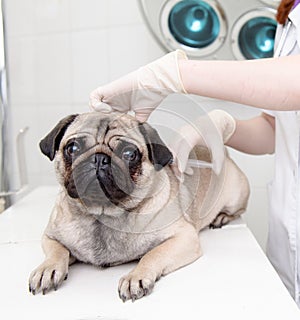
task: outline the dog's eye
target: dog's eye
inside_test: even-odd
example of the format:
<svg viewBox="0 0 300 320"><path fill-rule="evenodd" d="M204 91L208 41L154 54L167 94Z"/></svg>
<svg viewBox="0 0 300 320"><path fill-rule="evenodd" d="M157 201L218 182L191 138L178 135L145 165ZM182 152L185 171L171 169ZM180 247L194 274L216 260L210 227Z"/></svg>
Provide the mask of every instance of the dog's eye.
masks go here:
<svg viewBox="0 0 300 320"><path fill-rule="evenodd" d="M78 142L74 141L70 143L66 146L66 151L69 156L73 156L77 155L80 151L80 144Z"/></svg>
<svg viewBox="0 0 300 320"><path fill-rule="evenodd" d="M130 147L126 147L122 152L122 159L128 161L132 161L136 160L138 154L137 149Z"/></svg>

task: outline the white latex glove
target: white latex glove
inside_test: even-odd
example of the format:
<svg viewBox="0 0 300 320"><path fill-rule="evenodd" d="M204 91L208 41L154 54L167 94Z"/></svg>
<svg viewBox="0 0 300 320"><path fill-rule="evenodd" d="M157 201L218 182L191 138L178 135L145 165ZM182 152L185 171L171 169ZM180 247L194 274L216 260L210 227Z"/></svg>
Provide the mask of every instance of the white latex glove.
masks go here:
<svg viewBox="0 0 300 320"><path fill-rule="evenodd" d="M187 165L190 152L196 145L205 146L210 149L212 156L212 167L216 174L217 174L221 171L224 159L224 145L230 138L234 132L236 127L236 123L234 118L226 112L221 110L214 110L206 114L210 117L204 116L200 117L192 124L183 126L179 131L180 138L172 142L169 146L173 154L175 160L173 166L174 171L178 177L181 177L183 172L192 173L191 168ZM215 131L219 135L218 140L214 135ZM220 140L222 144L215 145Z"/></svg>
<svg viewBox="0 0 300 320"><path fill-rule="evenodd" d="M182 59L187 59L186 54L180 50L176 50L149 64L121 78L106 85L99 87L90 94L90 107L97 111L106 112L116 111L126 113L134 110L136 118L140 121L146 121L150 114L169 93L186 93L182 83L178 63Z"/></svg>

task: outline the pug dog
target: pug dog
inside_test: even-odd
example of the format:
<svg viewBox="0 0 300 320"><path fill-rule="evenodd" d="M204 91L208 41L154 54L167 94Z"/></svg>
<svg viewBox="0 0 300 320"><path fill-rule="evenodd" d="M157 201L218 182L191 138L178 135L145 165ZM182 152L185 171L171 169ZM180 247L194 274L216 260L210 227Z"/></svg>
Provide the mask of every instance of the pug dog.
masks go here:
<svg viewBox="0 0 300 320"><path fill-rule="evenodd" d="M202 254L199 238L199 231L209 226L219 227L238 217L245 211L249 194L249 185L246 177L233 161L227 155L221 172L217 175L209 168L193 168L193 175L186 175L184 181L178 179L172 169L172 154L154 129L148 123L140 123L131 115L109 114L93 112L77 115L70 115L60 121L55 127L40 143L40 149L50 160L54 160L56 175L61 188L48 224L43 235L42 246L46 257L44 262L31 273L29 281L29 289L32 294L40 292L44 294L52 289L56 290L67 277L69 267L75 260L104 268L121 264L131 261L138 261L136 267L119 281L118 292L122 301L138 299L151 293L155 283L159 278L198 259ZM193 158L210 162L210 150L205 146L198 146L193 151Z"/></svg>

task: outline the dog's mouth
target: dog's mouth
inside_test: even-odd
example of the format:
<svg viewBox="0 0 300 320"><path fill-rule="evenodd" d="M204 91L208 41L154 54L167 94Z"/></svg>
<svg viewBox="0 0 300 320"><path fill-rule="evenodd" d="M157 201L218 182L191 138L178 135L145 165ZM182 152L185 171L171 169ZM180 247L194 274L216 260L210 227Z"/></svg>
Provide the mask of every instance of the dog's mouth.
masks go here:
<svg viewBox="0 0 300 320"><path fill-rule="evenodd" d="M80 199L87 207L100 206L119 205L123 201L133 192L135 184L132 178L133 172L124 162L117 158L113 159L105 153L97 153L76 165L76 167L72 168L70 176L66 178L65 186L69 196L75 199Z"/></svg>

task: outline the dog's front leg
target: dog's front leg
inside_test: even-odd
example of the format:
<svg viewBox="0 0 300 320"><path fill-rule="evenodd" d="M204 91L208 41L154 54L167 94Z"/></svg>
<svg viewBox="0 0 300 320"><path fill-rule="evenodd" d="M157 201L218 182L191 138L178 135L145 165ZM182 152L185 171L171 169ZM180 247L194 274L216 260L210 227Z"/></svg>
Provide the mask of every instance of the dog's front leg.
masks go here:
<svg viewBox="0 0 300 320"><path fill-rule="evenodd" d="M189 225L189 226L150 251L142 257L135 269L134 269L128 274L120 279L119 284L119 295L123 302L130 299L133 301L151 293L155 283L160 277L194 261L202 255L198 235L194 228Z"/></svg>
<svg viewBox="0 0 300 320"><path fill-rule="evenodd" d="M29 281L29 291L34 294L40 291L44 294L48 291L53 288L56 290L61 283L67 278L68 271L68 267L71 262L70 259L70 254L68 250L61 244L58 241L51 239L46 235L44 235L42 241L42 246L46 257L44 262L31 273Z"/></svg>

